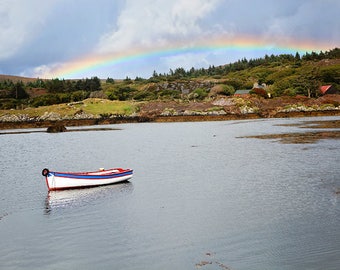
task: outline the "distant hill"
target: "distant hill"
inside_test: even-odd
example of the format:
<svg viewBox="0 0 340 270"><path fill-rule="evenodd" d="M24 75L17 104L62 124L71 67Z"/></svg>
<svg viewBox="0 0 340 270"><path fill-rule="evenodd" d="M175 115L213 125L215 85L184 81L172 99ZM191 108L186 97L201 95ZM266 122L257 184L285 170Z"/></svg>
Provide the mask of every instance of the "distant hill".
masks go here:
<svg viewBox="0 0 340 270"><path fill-rule="evenodd" d="M40 124L49 125L51 121L71 120L68 125L79 125L79 120L87 120L83 124L114 123L121 121L168 121L171 116L173 121L184 121L221 119L243 119L265 117L291 117L340 115L340 49L336 48L331 51L301 55L297 54L269 55L256 59L243 59L236 62L220 66L209 66L209 68L191 69L178 68L166 74L160 74L156 72L148 79L141 78L117 80L111 78L101 79L94 77L76 80L27 78L22 76L0 75L0 129L24 127L41 127ZM320 91L320 86L331 86L335 91L327 95ZM249 94L241 95L237 94L236 90L244 90Z"/></svg>
<svg viewBox="0 0 340 270"><path fill-rule="evenodd" d="M317 98L322 95L319 90L322 85L332 85L333 89L340 91L340 49L336 48L326 52L314 53L307 53L301 56L297 54L265 55L264 57L255 59L241 59L236 62L219 66L209 66L209 68L192 68L188 71L181 67L162 74L155 71L149 79L137 77L135 79L127 77L123 80L117 80L112 78L102 79L95 77L81 79L65 80L61 78L48 79L32 78L8 75L0 75L0 109L10 109L20 107L36 107L63 103L76 102L91 98L98 98L122 101L164 101L183 100L208 101L219 96L232 96L238 90L246 90L251 94L259 95L263 97L302 96Z"/></svg>
<svg viewBox="0 0 340 270"><path fill-rule="evenodd" d="M9 80L15 82L15 83L18 82L22 81L23 83L32 82L38 79L36 78L24 77L20 76L8 75L0 74L0 81Z"/></svg>

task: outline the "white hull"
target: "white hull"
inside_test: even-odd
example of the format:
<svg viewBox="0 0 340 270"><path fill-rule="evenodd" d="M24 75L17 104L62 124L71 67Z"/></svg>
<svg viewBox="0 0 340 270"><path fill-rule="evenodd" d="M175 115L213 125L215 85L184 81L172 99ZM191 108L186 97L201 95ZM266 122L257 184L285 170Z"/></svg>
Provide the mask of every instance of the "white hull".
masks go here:
<svg viewBox="0 0 340 270"><path fill-rule="evenodd" d="M126 169L128 170L117 168L119 169L114 169L102 171L95 172L81 173L70 173L48 172L46 175L46 183L49 190L57 190L75 188L88 187L106 185L122 182L131 179L133 175L132 170Z"/></svg>

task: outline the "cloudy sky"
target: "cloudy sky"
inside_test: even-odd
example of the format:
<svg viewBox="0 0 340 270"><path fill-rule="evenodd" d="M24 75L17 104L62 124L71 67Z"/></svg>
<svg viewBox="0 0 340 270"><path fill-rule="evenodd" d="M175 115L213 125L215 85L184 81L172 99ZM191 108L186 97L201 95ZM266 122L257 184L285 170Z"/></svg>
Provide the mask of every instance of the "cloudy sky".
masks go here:
<svg viewBox="0 0 340 270"><path fill-rule="evenodd" d="M0 74L16 75L45 78L83 78L97 76L101 78L150 77L155 72L166 73L179 67L187 69L221 65L236 61L244 57L248 59L262 57L266 54L273 54L328 50L340 46L340 21L339 16L340 4L339 0L158 0L0 0Z"/></svg>

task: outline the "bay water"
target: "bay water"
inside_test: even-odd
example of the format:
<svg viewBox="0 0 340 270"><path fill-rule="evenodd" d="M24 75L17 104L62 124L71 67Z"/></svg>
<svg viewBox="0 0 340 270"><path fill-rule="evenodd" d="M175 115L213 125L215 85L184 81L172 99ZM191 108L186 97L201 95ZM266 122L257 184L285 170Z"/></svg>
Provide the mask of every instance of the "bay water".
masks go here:
<svg viewBox="0 0 340 270"><path fill-rule="evenodd" d="M340 140L326 139L311 143L282 144L275 140L266 140L243 137L254 135L313 131L312 126L308 129L284 125L306 121L339 119L339 117L316 118L277 119L207 122L165 123L146 123L113 125L105 126L119 130L89 130L50 134L38 129L28 130L21 134L1 133L0 143L0 269L183 269L284 270L339 269L340 263L340 191ZM129 182L95 188L48 192L41 170L46 167L53 171L92 171L102 167L106 168L119 167L134 169L134 176Z"/></svg>

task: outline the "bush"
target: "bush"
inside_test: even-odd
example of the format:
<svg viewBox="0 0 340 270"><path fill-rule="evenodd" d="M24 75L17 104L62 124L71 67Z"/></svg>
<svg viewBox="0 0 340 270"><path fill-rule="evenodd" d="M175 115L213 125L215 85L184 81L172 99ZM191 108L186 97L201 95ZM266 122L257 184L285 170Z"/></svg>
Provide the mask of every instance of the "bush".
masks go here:
<svg viewBox="0 0 340 270"><path fill-rule="evenodd" d="M339 69L340 71L340 63L339 65L327 67L323 67L320 69L318 77L322 81L329 84L339 84L340 82Z"/></svg>
<svg viewBox="0 0 340 270"><path fill-rule="evenodd" d="M242 81L244 80L238 79L232 79L228 80L226 84L231 86L235 89L243 89L241 88L248 89L244 87L243 86L244 82Z"/></svg>
<svg viewBox="0 0 340 270"><path fill-rule="evenodd" d="M3 110L14 109L16 108L18 104L18 100L10 98L8 99L1 99L0 105L0 109Z"/></svg>
<svg viewBox="0 0 340 270"><path fill-rule="evenodd" d="M205 89L201 88L198 88L192 92L188 95L189 99L193 99L204 100L208 95L207 91Z"/></svg>
<svg viewBox="0 0 340 270"><path fill-rule="evenodd" d="M30 104L34 107L45 106L54 104L54 102L57 102L56 95L54 95L48 94L50 95L45 95L36 97L31 100Z"/></svg>
<svg viewBox="0 0 340 270"><path fill-rule="evenodd" d="M182 93L178 90L172 90L166 89L164 90L163 90L159 92L158 93L159 97L161 97L163 99L175 99L180 98L181 94Z"/></svg>
<svg viewBox="0 0 340 270"><path fill-rule="evenodd" d="M210 91L210 97L214 97L218 95L222 95L229 96L234 94L235 92L234 87L231 85L217 84L219 85L215 85Z"/></svg>
<svg viewBox="0 0 340 270"><path fill-rule="evenodd" d="M157 96L155 92L145 90L143 91L138 91L133 97L133 99L140 101L145 100L153 100L157 99Z"/></svg>
<svg viewBox="0 0 340 270"><path fill-rule="evenodd" d="M255 88L251 90L250 93L251 94L253 94L266 98L268 97L267 91L262 88Z"/></svg>
<svg viewBox="0 0 340 270"><path fill-rule="evenodd" d="M123 86L116 88L112 91L110 91L106 92L106 94L110 100L118 100L123 101L127 100L132 99L134 95L137 90L129 86Z"/></svg>
<svg viewBox="0 0 340 270"><path fill-rule="evenodd" d="M49 94L41 96L39 96L31 100L31 106L36 107L43 106L47 106L55 104L67 103L72 101L71 98L72 95L69 93L60 93L58 94Z"/></svg>
<svg viewBox="0 0 340 270"><path fill-rule="evenodd" d="M296 96L297 93L296 90L292 89L293 88L289 88L283 91L283 93L284 96Z"/></svg>
<svg viewBox="0 0 340 270"><path fill-rule="evenodd" d="M235 90L233 86L231 85L225 85L224 87L224 91L225 95L229 96L234 94L235 92Z"/></svg>
<svg viewBox="0 0 340 270"><path fill-rule="evenodd" d="M81 101L89 97L90 95L90 93L89 92L81 91L74 91L76 92L72 92L70 96L70 101L74 102L79 101Z"/></svg>
<svg viewBox="0 0 340 270"><path fill-rule="evenodd" d="M297 81L299 77L297 76L289 76L291 77L284 78L275 82L272 86L273 94L275 97L284 95L284 91L290 88L295 88L297 87L296 82Z"/></svg>

